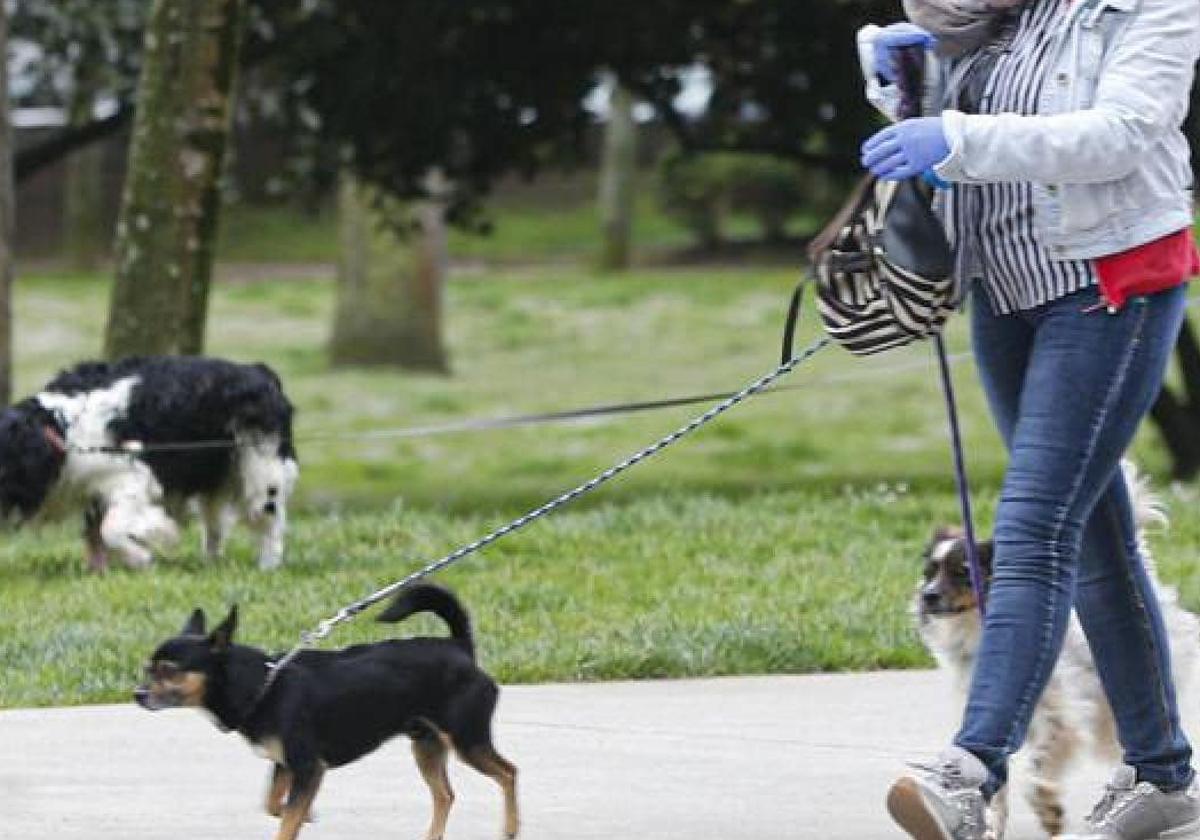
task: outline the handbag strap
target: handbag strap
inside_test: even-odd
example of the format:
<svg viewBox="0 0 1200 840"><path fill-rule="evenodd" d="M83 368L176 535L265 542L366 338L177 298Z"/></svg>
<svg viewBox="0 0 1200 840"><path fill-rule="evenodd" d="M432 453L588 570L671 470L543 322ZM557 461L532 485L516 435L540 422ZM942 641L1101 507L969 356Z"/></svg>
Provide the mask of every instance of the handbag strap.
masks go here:
<svg viewBox="0 0 1200 840"><path fill-rule="evenodd" d="M794 341L805 290L808 281L806 277L802 277L795 289L790 301L784 329L781 363L785 364L792 359L794 348Z"/></svg>
<svg viewBox="0 0 1200 840"><path fill-rule="evenodd" d="M948 416L957 490L964 529L964 535L969 574L977 605L981 616L986 616L986 582L979 556L973 519L972 504L962 442L957 406L950 367L942 334L938 331L933 338L937 356L941 383Z"/></svg>
<svg viewBox="0 0 1200 840"><path fill-rule="evenodd" d="M805 252L812 266L819 263L823 256L837 241L843 230L875 200L875 187L878 179L869 173L859 181L848 198L835 215L811 240Z"/></svg>

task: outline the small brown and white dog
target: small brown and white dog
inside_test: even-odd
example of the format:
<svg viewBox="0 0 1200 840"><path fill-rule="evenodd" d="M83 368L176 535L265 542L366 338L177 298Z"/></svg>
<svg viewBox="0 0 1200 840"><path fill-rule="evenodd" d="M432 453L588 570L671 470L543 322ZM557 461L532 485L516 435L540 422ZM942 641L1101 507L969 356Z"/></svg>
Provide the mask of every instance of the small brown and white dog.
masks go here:
<svg viewBox="0 0 1200 840"><path fill-rule="evenodd" d="M1010 780L1026 776L1025 795L1041 824L1051 837L1061 833L1065 824L1061 782L1076 755L1087 750L1106 763L1119 763L1121 754L1113 718L1084 635L1076 617L1072 615L1062 654L1031 720L1024 748L1017 754ZM957 528L939 527L925 552L923 580L913 603L920 636L942 670L951 676L958 691L966 697L980 640L981 624L969 578L963 532ZM1161 604L1172 654L1177 688L1186 691L1200 658L1200 618L1180 606L1175 588L1159 583L1144 529L1167 524L1162 506L1133 465L1126 461L1122 467L1131 492L1138 529L1138 543ZM989 810L989 835L997 840L1003 838L1008 816L1008 786L994 797ZM993 547L991 540L979 543L979 557L987 580L991 579Z"/></svg>

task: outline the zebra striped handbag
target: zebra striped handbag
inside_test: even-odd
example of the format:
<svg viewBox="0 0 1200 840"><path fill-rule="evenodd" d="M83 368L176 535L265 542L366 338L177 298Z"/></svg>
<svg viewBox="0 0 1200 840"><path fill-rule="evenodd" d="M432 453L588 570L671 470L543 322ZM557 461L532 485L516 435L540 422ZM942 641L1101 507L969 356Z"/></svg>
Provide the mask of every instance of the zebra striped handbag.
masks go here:
<svg viewBox="0 0 1200 840"><path fill-rule="evenodd" d="M939 334L958 303L953 254L943 227L932 208L931 187L918 177L899 182L884 182L867 175L832 221L814 239L807 250L815 279L818 310L829 337L855 354L870 355ZM900 120L921 115L926 63L924 46L900 49L898 57L900 100L898 115ZM792 338L805 285L803 280L793 297L785 338L785 359L790 358Z"/></svg>
<svg viewBox="0 0 1200 840"><path fill-rule="evenodd" d="M868 356L938 334L957 306L958 292L953 273L953 255L940 222L932 210L929 188L919 179L888 183L870 177L863 180L834 220L812 241L809 251L819 315L830 338L855 354ZM791 341L805 285L803 281L796 291L789 312L785 343L785 357L790 356Z"/></svg>

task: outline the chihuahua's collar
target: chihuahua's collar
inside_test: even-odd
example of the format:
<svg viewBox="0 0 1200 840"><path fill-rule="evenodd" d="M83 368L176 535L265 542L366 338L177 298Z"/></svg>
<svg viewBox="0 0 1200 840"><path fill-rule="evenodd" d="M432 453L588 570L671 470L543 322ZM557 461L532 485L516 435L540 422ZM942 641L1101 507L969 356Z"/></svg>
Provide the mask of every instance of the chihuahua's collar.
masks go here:
<svg viewBox="0 0 1200 840"><path fill-rule="evenodd" d="M231 725L221 724L220 728L225 732L239 730L252 719L263 703L277 679L279 658L269 658L263 663L266 671L262 685L256 692L247 709L239 716L237 722Z"/></svg>
<svg viewBox="0 0 1200 840"><path fill-rule="evenodd" d="M261 663L264 673L262 683L251 691L231 692L227 681L218 701L207 708L216 726L224 733L243 730L250 723L260 707L267 693L276 660L269 658L264 658Z"/></svg>

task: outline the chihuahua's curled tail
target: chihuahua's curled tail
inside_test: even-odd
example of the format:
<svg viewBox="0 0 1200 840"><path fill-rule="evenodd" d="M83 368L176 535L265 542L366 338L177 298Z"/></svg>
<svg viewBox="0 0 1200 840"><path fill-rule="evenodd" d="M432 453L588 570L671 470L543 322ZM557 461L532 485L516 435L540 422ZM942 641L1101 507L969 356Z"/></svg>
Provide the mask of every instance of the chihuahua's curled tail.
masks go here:
<svg viewBox="0 0 1200 840"><path fill-rule="evenodd" d="M378 616L377 621L391 623L398 622L418 613L429 612L435 614L445 622L450 630L452 638L460 644L471 657L475 659L475 646L469 617L465 609L454 594L445 588L431 584L417 584L402 591L387 609Z"/></svg>

